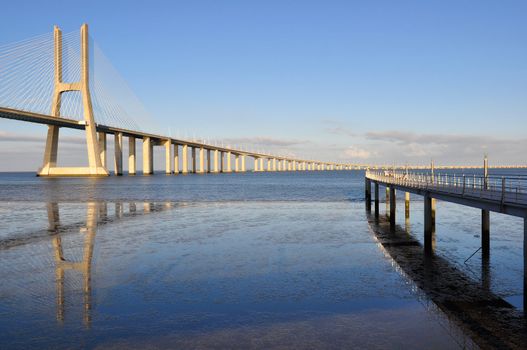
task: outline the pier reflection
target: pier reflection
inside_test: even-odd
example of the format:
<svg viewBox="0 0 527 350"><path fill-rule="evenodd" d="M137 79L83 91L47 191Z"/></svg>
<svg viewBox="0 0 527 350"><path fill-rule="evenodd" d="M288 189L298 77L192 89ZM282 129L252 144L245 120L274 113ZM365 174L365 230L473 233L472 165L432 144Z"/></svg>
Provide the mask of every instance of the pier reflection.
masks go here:
<svg viewBox="0 0 527 350"><path fill-rule="evenodd" d="M492 348L509 349L522 348L527 342L527 325L522 311L515 308L502 298L491 291L490 286L490 272L489 259L482 259L482 266L481 281L475 281L454 264L432 251L426 251L423 246L408 230L409 226L405 222L405 227L396 226L395 230L391 229L389 219L381 217L377 220L374 216L368 215L369 226L380 248L386 257L390 259L394 268L413 284L418 293L424 293L428 299L467 334L482 348ZM431 246L435 247L435 240Z"/></svg>
<svg viewBox="0 0 527 350"><path fill-rule="evenodd" d="M66 292L67 278L74 278L76 272L82 279L81 287L82 297L83 323L87 329L91 326L92 296L92 270L95 241L98 227L124 218L141 214L146 214L171 209L174 204L170 202L156 203L148 202L140 203L143 207L142 213L137 211L137 206L135 202L129 203L127 213L122 202L115 202L115 215L109 215L107 202L87 202L86 207L85 221L81 223L61 225L59 203L55 202L47 203L48 230L52 235L52 245L55 269L56 313L56 318L60 325L65 322L66 308ZM82 252L76 256L74 250L73 257L67 258L68 254L62 239L67 235L70 241L80 239ZM69 292L76 293L80 291L69 288ZM80 233L79 237L72 235L75 231ZM75 274L66 274L66 271L71 271Z"/></svg>

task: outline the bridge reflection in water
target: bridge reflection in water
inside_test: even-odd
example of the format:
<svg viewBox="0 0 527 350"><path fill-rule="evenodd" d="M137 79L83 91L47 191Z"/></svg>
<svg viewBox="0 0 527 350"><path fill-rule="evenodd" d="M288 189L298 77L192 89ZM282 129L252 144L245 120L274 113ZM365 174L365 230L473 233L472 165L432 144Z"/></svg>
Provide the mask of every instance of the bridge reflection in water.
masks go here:
<svg viewBox="0 0 527 350"><path fill-rule="evenodd" d="M390 221L388 216L377 216L368 214L369 227L372 233L386 257L390 259L396 270L416 285L417 292L422 291L430 301L434 303L452 322L456 324L479 346L483 348L490 348L511 349L522 348L527 342L527 323L522 311L517 309L490 290L490 284L489 263L488 259L482 259L481 282L473 280L457 267L441 256L426 251L423 246L411 233L407 221L404 228L398 225L394 229L390 227Z"/></svg>
<svg viewBox="0 0 527 350"><path fill-rule="evenodd" d="M82 292L83 316L83 322L86 328L91 327L92 293L91 279L93 255L96 235L98 226L110 223L126 217L160 211L172 208L174 204L170 202L156 203L146 202L142 203L142 212L137 211L137 205L134 201L128 204L128 211L124 212L124 206L122 202L115 202L115 213L112 217L108 215L108 204L104 202L87 202L85 223L80 226L82 253L78 254L78 250L72 248L73 254L68 255L68 250L64 248L63 239L66 235L70 238L80 224L61 225L59 206L58 202L48 202L47 208L49 231L53 236L52 242L55 267L56 301L56 318L60 325L65 322L66 306L66 297L65 293L66 277L66 271L73 271L81 275L83 284L80 288ZM75 293L80 291L74 289L70 291Z"/></svg>

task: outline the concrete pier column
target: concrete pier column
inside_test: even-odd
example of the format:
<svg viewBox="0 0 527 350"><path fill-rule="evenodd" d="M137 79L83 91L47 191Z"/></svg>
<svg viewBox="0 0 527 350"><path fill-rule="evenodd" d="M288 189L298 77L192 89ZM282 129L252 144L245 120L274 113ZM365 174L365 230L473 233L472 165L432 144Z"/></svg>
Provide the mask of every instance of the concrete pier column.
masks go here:
<svg viewBox="0 0 527 350"><path fill-rule="evenodd" d="M220 151L220 172L224 172L225 168L224 170L224 152L222 151Z"/></svg>
<svg viewBox="0 0 527 350"><path fill-rule="evenodd" d="M375 218L378 218L379 216L379 186L378 182L376 182L374 183L374 187L375 205L374 204L375 211Z"/></svg>
<svg viewBox="0 0 527 350"><path fill-rule="evenodd" d="M368 212L371 211L371 180L367 178L365 178L365 199L366 209Z"/></svg>
<svg viewBox="0 0 527 350"><path fill-rule="evenodd" d="M226 172L230 173L232 171L231 158L231 152L227 152L226 155Z"/></svg>
<svg viewBox="0 0 527 350"><path fill-rule="evenodd" d="M267 171L272 171L272 161L269 157L267 160Z"/></svg>
<svg viewBox="0 0 527 350"><path fill-rule="evenodd" d="M218 150L214 150L213 172L216 173L220 172L219 171L219 152Z"/></svg>
<svg viewBox="0 0 527 350"><path fill-rule="evenodd" d="M174 144L173 148L173 152L174 170L174 174L177 175L179 174L179 146L178 144Z"/></svg>
<svg viewBox="0 0 527 350"><path fill-rule="evenodd" d="M191 168L192 173L196 173L197 171L197 164L196 153L196 149L197 148L193 147L191 149L191 154L192 170Z"/></svg>
<svg viewBox="0 0 527 350"><path fill-rule="evenodd" d="M171 140L166 140L164 141L165 155L165 173L168 174L172 174L172 163L173 159L172 152L172 147Z"/></svg>
<svg viewBox="0 0 527 350"><path fill-rule="evenodd" d="M277 160L277 165L276 170L280 172L281 170L282 172L281 160Z"/></svg>
<svg viewBox="0 0 527 350"><path fill-rule="evenodd" d="M254 157L254 172L258 172L259 170L259 162L257 157Z"/></svg>
<svg viewBox="0 0 527 350"><path fill-rule="evenodd" d="M101 160L102 166L107 169L107 155L106 157L107 149L107 137L105 132L99 132L98 134L99 152Z"/></svg>
<svg viewBox="0 0 527 350"><path fill-rule="evenodd" d="M123 171L122 150L122 138L123 136L121 132L116 132L114 135L114 174L117 175L122 175Z"/></svg>
<svg viewBox="0 0 527 350"><path fill-rule="evenodd" d="M405 192L405 219L409 219L410 217L410 194L409 192Z"/></svg>
<svg viewBox="0 0 527 350"><path fill-rule="evenodd" d="M240 156L239 154L235 154L235 172L239 172L240 170Z"/></svg>
<svg viewBox="0 0 527 350"><path fill-rule="evenodd" d="M264 159L262 158L260 158L259 163L260 161L260 165L259 167L260 171L265 171L264 164Z"/></svg>
<svg viewBox="0 0 527 350"><path fill-rule="evenodd" d="M144 136L143 139L143 175L149 175L153 174L152 163L152 154L153 148L151 139L152 138Z"/></svg>
<svg viewBox="0 0 527 350"><path fill-rule="evenodd" d="M246 155L241 155L241 171L244 172L246 171L245 156Z"/></svg>
<svg viewBox="0 0 527 350"><path fill-rule="evenodd" d="M200 147L199 150L199 166L198 173L202 174L203 173L205 172L205 168L204 170L205 164L205 151L203 147Z"/></svg>
<svg viewBox="0 0 527 350"><path fill-rule="evenodd" d="M272 171L277 171L277 162L276 158L273 158L272 161Z"/></svg>
<svg viewBox="0 0 527 350"><path fill-rule="evenodd" d="M128 167L128 174L131 175L135 175L136 173L136 141L134 137L129 137L128 139L129 143L128 150L129 148Z"/></svg>
<svg viewBox="0 0 527 350"><path fill-rule="evenodd" d="M394 187L390 187L390 227L393 231L395 229L396 221L396 191Z"/></svg>
<svg viewBox="0 0 527 350"><path fill-rule="evenodd" d="M424 199L424 243L425 253L429 254L433 253L434 249L435 231L435 226L432 220L432 203L433 199L427 194L425 194Z"/></svg>
<svg viewBox="0 0 527 350"><path fill-rule="evenodd" d="M182 174L187 174L188 172L188 145L184 144L183 146L182 144Z"/></svg>

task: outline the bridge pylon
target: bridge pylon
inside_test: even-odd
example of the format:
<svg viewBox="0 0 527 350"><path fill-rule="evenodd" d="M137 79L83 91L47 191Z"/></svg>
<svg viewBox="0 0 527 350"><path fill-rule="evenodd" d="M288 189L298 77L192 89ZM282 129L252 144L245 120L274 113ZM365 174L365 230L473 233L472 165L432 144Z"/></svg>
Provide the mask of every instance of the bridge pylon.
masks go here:
<svg viewBox="0 0 527 350"><path fill-rule="evenodd" d="M80 38L81 42L80 57L81 70L80 81L71 83L63 82L62 75L63 71L62 60L62 32L56 25L54 28L54 90L52 100L51 115L55 117L60 117L61 103L61 97L64 92L75 91L79 91L82 97L83 113L84 120L80 122L84 125L86 136L86 140L88 159L88 167L58 167L57 164L59 133L59 126L49 125L44 155L43 165L39 170L37 176L108 176L109 172L103 165L100 154L89 86L89 58L88 35L88 28L87 24L82 24L80 31Z"/></svg>

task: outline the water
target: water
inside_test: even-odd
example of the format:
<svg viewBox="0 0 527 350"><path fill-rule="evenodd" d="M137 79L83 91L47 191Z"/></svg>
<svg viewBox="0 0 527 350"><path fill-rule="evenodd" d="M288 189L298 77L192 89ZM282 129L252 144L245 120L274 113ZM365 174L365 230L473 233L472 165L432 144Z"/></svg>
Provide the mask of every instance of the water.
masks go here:
<svg viewBox="0 0 527 350"><path fill-rule="evenodd" d="M362 172L275 173L132 177L46 179L25 173L0 174L0 348L380 348L435 349L484 347L495 343L492 327L482 336L448 307L411 272L411 249L404 250L406 263L383 234L383 219L379 227L364 211L364 185ZM480 245L480 211L438 201L436 251L443 260L440 268L457 271L453 276L470 287L485 285L492 294L514 305L511 312L521 312L523 287L523 220L491 213L491 263L483 270L480 253L463 263ZM410 224L404 222L404 205L398 204L398 222L413 239L422 243L422 199L414 197Z"/></svg>

